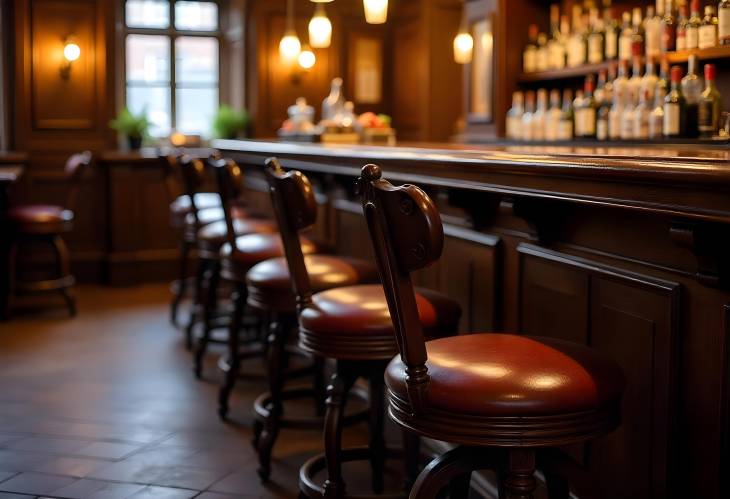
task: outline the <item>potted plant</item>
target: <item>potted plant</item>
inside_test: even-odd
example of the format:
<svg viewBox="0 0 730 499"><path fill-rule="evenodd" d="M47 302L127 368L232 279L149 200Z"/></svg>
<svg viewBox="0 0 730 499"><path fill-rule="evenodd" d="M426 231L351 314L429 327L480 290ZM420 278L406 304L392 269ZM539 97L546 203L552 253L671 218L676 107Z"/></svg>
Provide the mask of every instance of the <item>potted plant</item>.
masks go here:
<svg viewBox="0 0 730 499"><path fill-rule="evenodd" d="M149 122L145 111L139 115L135 115L129 111L126 107L121 110L116 119L112 120L109 125L113 129L125 135L127 138L130 149L135 150L140 148L143 140L148 134Z"/></svg>
<svg viewBox="0 0 730 499"><path fill-rule="evenodd" d="M250 121L249 114L245 111L237 111L227 105L221 105L213 117L212 127L215 138L230 139L236 138L240 132L246 130Z"/></svg>

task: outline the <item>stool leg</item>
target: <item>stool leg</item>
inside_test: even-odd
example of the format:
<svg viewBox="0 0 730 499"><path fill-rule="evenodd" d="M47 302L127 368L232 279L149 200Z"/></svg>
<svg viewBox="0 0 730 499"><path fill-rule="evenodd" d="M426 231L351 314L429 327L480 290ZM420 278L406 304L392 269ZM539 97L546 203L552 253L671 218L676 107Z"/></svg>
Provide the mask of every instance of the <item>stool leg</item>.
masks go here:
<svg viewBox="0 0 730 499"><path fill-rule="evenodd" d="M173 325L177 326L177 314L179 306L187 290L187 278L189 255L192 247L191 243L183 238L180 245L179 273L177 289L170 304L170 320Z"/></svg>
<svg viewBox="0 0 730 499"><path fill-rule="evenodd" d="M341 443L342 431L342 419L344 412L347 395L356 380L357 376L346 362L338 361L336 373L332 376L330 384L327 389L328 394L324 428L325 457L327 472L327 478L324 485L324 499L342 499L345 494L345 485L342 475L342 447Z"/></svg>
<svg viewBox="0 0 730 499"><path fill-rule="evenodd" d="M203 259L198 259L198 263L195 280L193 303L191 307L187 326L186 326L185 330L186 350L192 350L193 344L193 332L195 325L198 320L199 314L202 307L203 290L205 285L205 276L207 268L207 261Z"/></svg>
<svg viewBox="0 0 730 499"><path fill-rule="evenodd" d="M459 479L469 475L472 471L480 469L494 469L496 461L493 450L482 448L457 447L436 458L429 463L419 475L411 490L409 499L437 499L442 491L451 485L453 480L457 480L456 485Z"/></svg>
<svg viewBox="0 0 730 499"><path fill-rule="evenodd" d="M57 256L58 275L62 278L71 275L70 262L70 257L67 245L61 236L55 235L51 241ZM61 289L60 291L65 301L71 317L76 316L76 308L75 299L70 288L66 287Z"/></svg>
<svg viewBox="0 0 730 499"><path fill-rule="evenodd" d="M324 415L326 398L325 367L325 359L321 357L314 357L314 381L313 385L314 395L314 399L316 415L320 417Z"/></svg>
<svg viewBox="0 0 730 499"><path fill-rule="evenodd" d="M285 367L287 362L286 340L292 325L290 318L276 317L272 323L268 340L268 376L270 400L267 409L269 414L264 421L262 430L258 440L258 449L259 465L258 474L262 480L268 480L271 469L271 453L280 429L280 419L283 411L282 398L282 390L284 382Z"/></svg>
<svg viewBox="0 0 730 499"><path fill-rule="evenodd" d="M385 457L384 426L384 374L385 366L379 365L372 368L369 376L370 394L370 429L370 461L372 473L372 489L374 493L381 494L384 488L383 477Z"/></svg>
<svg viewBox="0 0 730 499"><path fill-rule="evenodd" d="M220 278L220 264L217 260L209 263L209 269L205 280L206 284L206 288L204 293L205 298L202 304L203 320L203 332L200 338L194 357L194 373L196 378L200 379L202 375L202 366L204 357L206 353L208 344L210 340L212 325L212 321L216 306L216 300Z"/></svg>
<svg viewBox="0 0 730 499"><path fill-rule="evenodd" d="M404 430L402 431L405 467L405 480L404 489L407 491L411 490L419 474L420 450L420 438L417 434Z"/></svg>
<svg viewBox="0 0 730 499"><path fill-rule="evenodd" d="M238 376L240 367L239 348L239 335L243 317L246 301L246 285L243 283L236 283L232 298L234 303L234 309L229 328L228 348L229 364L229 369L219 393L219 406L218 413L221 419L226 419L229 409L229 398Z"/></svg>
<svg viewBox="0 0 730 499"><path fill-rule="evenodd" d="M533 495L537 484L534 476L535 468L535 454L533 450L513 449L508 451L506 473L504 484L504 488L506 495L506 499L533 499Z"/></svg>

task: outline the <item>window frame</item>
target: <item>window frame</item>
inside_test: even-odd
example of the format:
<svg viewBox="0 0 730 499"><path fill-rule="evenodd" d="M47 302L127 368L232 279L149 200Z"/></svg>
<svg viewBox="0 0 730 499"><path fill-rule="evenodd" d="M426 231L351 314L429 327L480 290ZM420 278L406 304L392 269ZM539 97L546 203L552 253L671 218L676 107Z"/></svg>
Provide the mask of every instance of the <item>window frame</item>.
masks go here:
<svg viewBox="0 0 730 499"><path fill-rule="evenodd" d="M176 48L175 43L177 38L186 37L211 38L216 39L218 47L217 59L217 87L218 107L221 104L222 66L224 44L224 31L222 25L223 0L194 0L202 2L213 3L217 5L217 29L208 31L184 30L175 28L175 6L177 2L187 0L167 0L169 4L169 24L167 28L147 28L131 27L127 26L126 9L127 0L122 0L120 17L121 23L122 89L121 100L126 107L128 82L127 77L127 39L129 35L149 35L166 36L170 42L170 78L168 86L162 86L158 88L170 88L170 134L177 129L177 93L178 87L176 71ZM181 88L213 88L205 86L184 86Z"/></svg>

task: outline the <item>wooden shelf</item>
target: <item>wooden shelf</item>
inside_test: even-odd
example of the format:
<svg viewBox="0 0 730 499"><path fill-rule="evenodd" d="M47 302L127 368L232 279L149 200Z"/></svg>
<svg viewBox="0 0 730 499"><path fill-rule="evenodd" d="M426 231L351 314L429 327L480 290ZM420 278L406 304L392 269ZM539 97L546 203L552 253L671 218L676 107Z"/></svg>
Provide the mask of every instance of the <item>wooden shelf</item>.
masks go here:
<svg viewBox="0 0 730 499"><path fill-rule="evenodd" d="M522 73L519 77L519 82L524 83L547 81L565 79L574 79L597 73L601 70L606 69L616 61L609 61L598 64L591 64L557 70L552 70L529 73ZM670 64L675 64L686 63L690 55L694 54L697 55L699 60L704 61L722 59L726 59L730 60L730 46L722 46L706 49L696 49L668 53L667 58Z"/></svg>

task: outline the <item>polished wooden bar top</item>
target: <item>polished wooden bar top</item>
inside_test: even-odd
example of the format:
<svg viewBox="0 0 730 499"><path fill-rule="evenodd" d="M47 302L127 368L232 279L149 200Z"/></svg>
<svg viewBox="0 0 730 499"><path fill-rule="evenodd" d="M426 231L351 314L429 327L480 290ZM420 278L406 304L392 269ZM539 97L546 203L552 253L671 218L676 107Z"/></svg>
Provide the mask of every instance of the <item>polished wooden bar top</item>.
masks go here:
<svg viewBox="0 0 730 499"><path fill-rule="evenodd" d="M276 140L214 140L212 146L230 155L243 164L262 166L264 157L275 155L285 160L286 166L310 171L356 177L364 164L371 162L383 165L390 180L482 191L511 196L526 196L647 211L730 223L730 150L687 146L667 146L608 147L444 144L403 144L396 146L333 145L283 142Z"/></svg>

